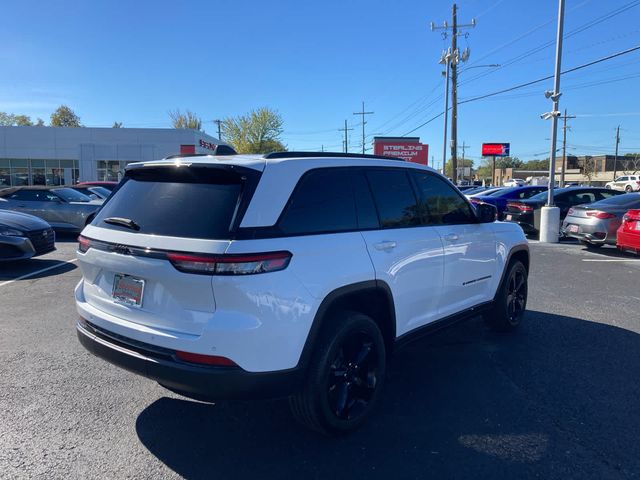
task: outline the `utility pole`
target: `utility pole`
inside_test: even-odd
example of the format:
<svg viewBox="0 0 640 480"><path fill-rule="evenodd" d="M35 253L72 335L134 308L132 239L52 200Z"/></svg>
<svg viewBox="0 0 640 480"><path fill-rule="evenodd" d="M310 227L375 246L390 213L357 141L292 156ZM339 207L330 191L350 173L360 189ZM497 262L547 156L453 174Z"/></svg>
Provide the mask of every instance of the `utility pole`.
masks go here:
<svg viewBox="0 0 640 480"><path fill-rule="evenodd" d="M620 137L619 134L620 130L620 126L618 126L616 130L616 141L615 152L614 165L614 169L613 180L615 181L616 176L617 172L618 149L620 141ZM606 160L605 163L606 165Z"/></svg>
<svg viewBox="0 0 640 480"><path fill-rule="evenodd" d="M344 141L343 139L344 147L344 153L348 153L348 133L346 132L353 130L353 128L348 128L347 125L347 121L345 118L344 124L344 128L338 130L344 132Z"/></svg>
<svg viewBox="0 0 640 480"><path fill-rule="evenodd" d="M563 188L565 184L566 155L566 133L568 128L571 129L567 125L567 119L573 119L577 116L567 116L567 111L565 108L564 112L563 120L563 158L561 170L560 187Z"/></svg>
<svg viewBox="0 0 640 480"><path fill-rule="evenodd" d="M462 159L461 157L462 165L462 173L461 177L464 181L465 169L464 171L465 165L465 150L471 146L466 145L465 141L463 141L463 143L461 147L462 151Z"/></svg>
<svg viewBox="0 0 640 480"><path fill-rule="evenodd" d="M551 112L545 113L541 118L552 119L551 145L549 175L549 183L547 199L547 205L541 209L540 232L540 241L546 243L557 243L559 238L560 218L560 209L554 206L555 171L557 138L557 130L558 118L561 114L559 110L561 67L565 0L559 0L558 11L558 18L556 44L556 54L554 78L554 88L553 92L546 92L545 95L553 101L553 108Z"/></svg>
<svg viewBox="0 0 640 480"><path fill-rule="evenodd" d="M460 30L464 28L474 28L477 22L472 18L471 23L459 25L457 21L457 5L454 3L452 7L452 23L450 27L445 20L442 26L436 27L432 21L431 26L432 31L439 29L444 30L443 37L446 38L450 28L452 41L450 51L444 53L440 61L447 60L447 67L451 67L452 100L451 111L451 139L450 146L453 176L456 177L458 172L457 165L457 67L458 63L467 61L471 52L468 48L461 52L457 48L457 37L460 35L468 36L468 33L461 33ZM445 129L446 127L446 119L448 108L448 104L445 110ZM453 178L455 184L458 178Z"/></svg>
<svg viewBox="0 0 640 480"><path fill-rule="evenodd" d="M376 113L374 112L366 112L365 109L365 103L366 102L362 101L362 111L360 112L354 112L353 115L361 115L362 117L362 153L365 154L365 124L367 123L365 120L365 115L368 115Z"/></svg>
<svg viewBox="0 0 640 480"><path fill-rule="evenodd" d="M221 140L222 140L221 131L221 125L222 121L218 119L217 119L213 122L217 124L218 134L218 139Z"/></svg>

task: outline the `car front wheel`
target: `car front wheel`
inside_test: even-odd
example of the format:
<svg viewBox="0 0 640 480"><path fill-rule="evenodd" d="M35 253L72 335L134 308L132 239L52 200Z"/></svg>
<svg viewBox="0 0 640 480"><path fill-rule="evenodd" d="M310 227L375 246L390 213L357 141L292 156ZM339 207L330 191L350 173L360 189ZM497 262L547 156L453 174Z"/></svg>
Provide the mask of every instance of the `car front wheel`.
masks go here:
<svg viewBox="0 0 640 480"><path fill-rule="evenodd" d="M386 365L385 347L382 335L377 325L369 316L356 312L344 311L338 313L325 324L314 352L305 385L301 391L290 398L290 407L295 418L305 426L328 435L340 435L348 433L360 427L370 415L377 403L384 380Z"/></svg>
<svg viewBox="0 0 640 480"><path fill-rule="evenodd" d="M496 331L505 332L515 330L520 324L525 312L528 292L528 274L526 269L522 262L515 260L509 265L507 273L498 291L495 299L493 308L485 315L485 319L490 328Z"/></svg>

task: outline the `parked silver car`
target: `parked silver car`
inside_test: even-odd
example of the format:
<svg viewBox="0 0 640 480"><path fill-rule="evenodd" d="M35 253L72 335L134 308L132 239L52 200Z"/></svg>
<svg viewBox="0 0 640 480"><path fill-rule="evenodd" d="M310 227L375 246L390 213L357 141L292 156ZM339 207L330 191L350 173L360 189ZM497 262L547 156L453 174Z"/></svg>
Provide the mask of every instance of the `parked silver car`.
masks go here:
<svg viewBox="0 0 640 480"><path fill-rule="evenodd" d="M88 197L68 187L53 186L49 187L39 186L32 186L28 187L14 187L0 190L0 210L11 210L34 215L46 221L57 231L80 232L91 220L103 202L102 200L92 200Z"/></svg>
<svg viewBox="0 0 640 480"><path fill-rule="evenodd" d="M581 243L590 248L598 248L605 244L616 245L616 238L617 230L621 223L624 215L628 210L640 208L640 193L628 193L611 197L603 200L588 204L572 207L565 218L562 227L562 231L566 236L579 239Z"/></svg>

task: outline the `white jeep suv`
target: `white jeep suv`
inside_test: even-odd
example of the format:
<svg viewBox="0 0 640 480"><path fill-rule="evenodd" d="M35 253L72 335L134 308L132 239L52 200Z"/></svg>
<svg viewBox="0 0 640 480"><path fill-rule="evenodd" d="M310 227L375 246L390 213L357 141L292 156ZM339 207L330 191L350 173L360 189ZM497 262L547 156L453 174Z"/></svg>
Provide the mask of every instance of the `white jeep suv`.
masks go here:
<svg viewBox="0 0 640 480"><path fill-rule="evenodd" d="M608 189L623 191L627 192L640 191L640 175L626 175L618 177L613 181L606 183L605 186Z"/></svg>
<svg viewBox="0 0 640 480"><path fill-rule="evenodd" d="M517 224L496 222L494 206L483 204L475 207L444 177L428 167L384 157L344 154L278 152L262 156L186 156L129 165L121 183L79 238L78 257L83 277L74 291L79 315L77 331L81 343L94 354L114 364L154 380L170 390L195 399L206 400L289 396L294 416L309 427L330 434L346 433L360 426L379 400L387 360L395 347L426 332L481 313L495 330L511 330L519 324L526 306L529 251L523 231Z"/></svg>

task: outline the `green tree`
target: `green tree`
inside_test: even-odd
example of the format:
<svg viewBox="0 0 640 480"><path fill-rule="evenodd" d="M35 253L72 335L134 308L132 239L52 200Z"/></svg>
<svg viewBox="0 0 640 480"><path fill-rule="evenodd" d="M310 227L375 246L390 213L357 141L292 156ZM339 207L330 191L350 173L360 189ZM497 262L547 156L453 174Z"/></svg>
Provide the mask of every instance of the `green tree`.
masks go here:
<svg viewBox="0 0 640 480"><path fill-rule="evenodd" d="M536 159L525 162L522 168L528 170L549 170L549 159L547 158L545 159ZM560 159L560 163L563 161Z"/></svg>
<svg viewBox="0 0 640 480"><path fill-rule="evenodd" d="M286 146L282 143L281 138L283 131L283 121L281 116L275 111L266 107L250 111L248 114L235 117L230 117L224 120L222 124L222 132L226 140L240 153L266 153L286 150Z"/></svg>
<svg viewBox="0 0 640 480"><path fill-rule="evenodd" d="M174 111L169 111L168 114L171 120L172 127L178 129L192 129L202 131L202 121L197 115L187 109L184 114L179 111L181 110L177 109Z"/></svg>
<svg viewBox="0 0 640 480"><path fill-rule="evenodd" d="M34 126L36 126L40 127L45 125L44 120L40 118L37 118L36 122Z"/></svg>
<svg viewBox="0 0 640 480"><path fill-rule="evenodd" d="M115 121L112 126L112 128L122 128L123 124L124 123L120 122Z"/></svg>
<svg viewBox="0 0 640 480"><path fill-rule="evenodd" d="M0 112L0 126L32 126L33 124L29 116L12 114L13 113Z"/></svg>
<svg viewBox="0 0 640 480"><path fill-rule="evenodd" d="M452 161L450 157L446 163L445 168L446 176L450 178L454 178L452 170ZM474 163L473 159L464 158L464 167L471 167L473 170ZM463 169L463 162L462 158L458 158L457 164L461 178L463 172L462 167Z"/></svg>
<svg viewBox="0 0 640 480"><path fill-rule="evenodd" d="M50 125L54 127L81 127L80 119L69 107L65 105L61 105L51 114Z"/></svg>

